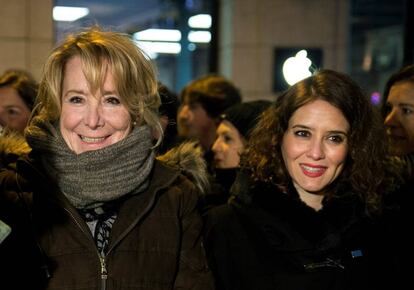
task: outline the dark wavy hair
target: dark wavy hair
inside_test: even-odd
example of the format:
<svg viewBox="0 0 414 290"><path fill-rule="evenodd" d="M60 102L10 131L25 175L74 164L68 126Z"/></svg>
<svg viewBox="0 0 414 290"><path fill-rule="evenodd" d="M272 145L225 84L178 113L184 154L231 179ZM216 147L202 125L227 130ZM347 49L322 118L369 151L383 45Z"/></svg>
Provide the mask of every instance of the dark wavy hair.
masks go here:
<svg viewBox="0 0 414 290"><path fill-rule="evenodd" d="M381 110L383 118L385 119L388 113L390 108L387 104L389 94L392 87L393 86L398 83L403 82L410 82L414 83L414 66L413 64L402 67L399 71L398 71L391 75L389 79L387 80L384 91L383 97L381 101Z"/></svg>
<svg viewBox="0 0 414 290"><path fill-rule="evenodd" d="M288 128L289 120L297 109L316 100L322 100L326 101L340 110L350 124L350 130L348 140L348 154L343 171L330 186L327 193L327 198L337 197L345 193L358 196L364 203L369 211L375 212L380 209L381 195L378 191L384 178L383 163L386 153L385 137L380 114L372 105L368 98L361 89L351 78L344 74L330 70L320 70L313 75L297 83L281 94L273 105L267 109L252 132L246 149L242 155L241 162L242 168L250 173L253 180L272 183L278 187L286 189L292 181L285 166L281 151L281 145L284 134Z"/></svg>

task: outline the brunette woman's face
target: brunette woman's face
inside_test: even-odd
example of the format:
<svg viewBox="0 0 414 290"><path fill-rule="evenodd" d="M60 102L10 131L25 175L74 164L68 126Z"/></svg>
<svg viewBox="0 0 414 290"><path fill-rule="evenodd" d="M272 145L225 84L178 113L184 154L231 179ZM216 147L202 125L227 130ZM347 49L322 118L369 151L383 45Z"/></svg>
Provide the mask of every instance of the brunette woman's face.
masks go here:
<svg viewBox="0 0 414 290"><path fill-rule="evenodd" d="M386 105L387 107L387 114L384 123L387 129L387 133L390 143L390 149L392 154L401 155L414 152L414 83L410 81L396 83L392 86L389 93Z"/></svg>
<svg viewBox="0 0 414 290"><path fill-rule="evenodd" d="M0 87L0 125L5 128L21 132L23 132L27 124L30 117L31 111L15 89L11 87Z"/></svg>
<svg viewBox="0 0 414 290"><path fill-rule="evenodd" d="M105 77L103 88L94 93L90 91L89 85L82 70L82 64L79 57L74 57L67 62L65 69L62 92L62 108L60 120L60 127L62 135L67 144L71 150L78 154L88 151L100 149L113 144L125 138L131 130L131 118L127 107L123 104L115 86L113 75L109 68Z"/></svg>
<svg viewBox="0 0 414 290"><path fill-rule="evenodd" d="M319 194L323 195L326 187L334 181L339 175L343 169L348 152L348 136L350 125L340 110L323 100L317 100L303 106L296 110L289 121L288 128L284 135L281 149L286 168L290 175L294 184L300 195L307 194Z"/></svg>
<svg viewBox="0 0 414 290"><path fill-rule="evenodd" d="M240 155L244 148L243 140L237 129L231 123L224 119L219 125L216 131L216 139L212 147L212 151L214 152L214 159L215 167L220 168L234 168L239 166L240 160Z"/></svg>

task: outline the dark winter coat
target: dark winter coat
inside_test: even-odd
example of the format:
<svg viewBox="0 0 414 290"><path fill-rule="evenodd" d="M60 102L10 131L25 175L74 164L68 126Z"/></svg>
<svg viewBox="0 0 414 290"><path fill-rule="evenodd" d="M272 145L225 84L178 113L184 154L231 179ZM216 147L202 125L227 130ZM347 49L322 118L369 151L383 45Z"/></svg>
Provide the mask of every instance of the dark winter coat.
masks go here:
<svg viewBox="0 0 414 290"><path fill-rule="evenodd" d="M76 210L50 180L45 177L40 166L31 160L27 159L17 161L16 171L6 170L3 166L0 172L0 218L12 227L12 233L0 246L0 289L139 289L213 289L212 276L207 266L201 238L202 222L196 210L198 199L198 192L193 184L177 170L156 161L151 177L150 187L144 192L128 198L122 204L111 232L109 247L105 260L100 259L94 240L87 225Z"/></svg>
<svg viewBox="0 0 414 290"><path fill-rule="evenodd" d="M315 211L300 200L294 188L290 188L290 194L281 193L275 186L260 184L240 186L240 181L247 178L239 178L235 188L242 189L231 203L211 210L208 214L206 233L206 247L211 267L217 278L217 289L236 290L263 290L267 289L292 290L391 289L398 289L391 280L395 273L392 264L392 249L388 248L384 239L386 235L381 224L366 215L364 208L355 198L345 196L324 203L323 210Z"/></svg>
<svg viewBox="0 0 414 290"><path fill-rule="evenodd" d="M392 185L384 197L384 213L381 217L389 233L388 238L390 246L394 255L394 264L398 275L394 281L397 286L392 289L410 289L414 288L414 282L412 278L414 255L414 237L413 233L414 209L414 154L401 157L393 157L388 160L395 163L397 167L393 164L388 164L387 169L391 168L394 172L386 173L390 177L395 177L398 172L398 166L402 166L402 173L396 176L402 177L402 179L394 179Z"/></svg>

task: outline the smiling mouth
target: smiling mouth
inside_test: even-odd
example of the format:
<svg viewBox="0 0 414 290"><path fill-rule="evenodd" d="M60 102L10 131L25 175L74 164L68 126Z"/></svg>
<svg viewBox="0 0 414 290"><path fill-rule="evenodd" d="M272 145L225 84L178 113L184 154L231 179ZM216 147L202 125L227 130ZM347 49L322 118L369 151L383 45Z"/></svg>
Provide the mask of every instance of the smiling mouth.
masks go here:
<svg viewBox="0 0 414 290"><path fill-rule="evenodd" d="M91 137L81 136L80 134L80 138L83 142L88 143L99 143L105 140L108 137Z"/></svg>
<svg viewBox="0 0 414 290"><path fill-rule="evenodd" d="M310 166L302 164L301 166L300 166L303 172L306 176L313 177L313 178L322 176L328 168L321 166Z"/></svg>

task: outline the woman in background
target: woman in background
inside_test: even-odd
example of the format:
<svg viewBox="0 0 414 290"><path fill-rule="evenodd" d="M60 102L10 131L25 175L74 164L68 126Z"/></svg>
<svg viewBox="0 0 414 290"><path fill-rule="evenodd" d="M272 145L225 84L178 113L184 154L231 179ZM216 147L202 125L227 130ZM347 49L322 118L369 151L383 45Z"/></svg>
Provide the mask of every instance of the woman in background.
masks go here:
<svg viewBox="0 0 414 290"><path fill-rule="evenodd" d="M387 133L390 143L390 154L399 156L408 154L414 152L414 65L410 65L404 67L400 70L391 76L387 82L385 89L382 107L382 111L384 118L384 123L387 128Z"/></svg>
<svg viewBox="0 0 414 290"><path fill-rule="evenodd" d="M214 155L212 186L212 190L205 197L205 201L206 209L218 205L226 203L230 196L230 189L235 180L240 163L240 157L247 143L248 137L251 130L256 124L260 116L265 109L271 105L271 101L261 100L239 103L232 106L227 109L221 114L219 123L216 130L216 139L212 147L212 151Z"/></svg>
<svg viewBox="0 0 414 290"><path fill-rule="evenodd" d="M27 71L10 69L3 73L0 77L0 127L6 130L11 130L17 132L23 133L23 131L26 127L31 113L38 89L38 84Z"/></svg>
<svg viewBox="0 0 414 290"><path fill-rule="evenodd" d="M399 285L413 285L411 274L412 262L414 259L414 252L413 248L414 240L410 229L413 218L413 211L412 206L414 202L412 191L414 183L414 65L407 65L391 75L386 84L382 104L382 113L387 131L389 155L387 159L387 166L391 174L399 171L401 176L400 182L394 185L395 189L391 194L387 194L385 201L386 209L385 221L389 227L394 245L392 247L396 255L397 271L400 275L396 282Z"/></svg>

